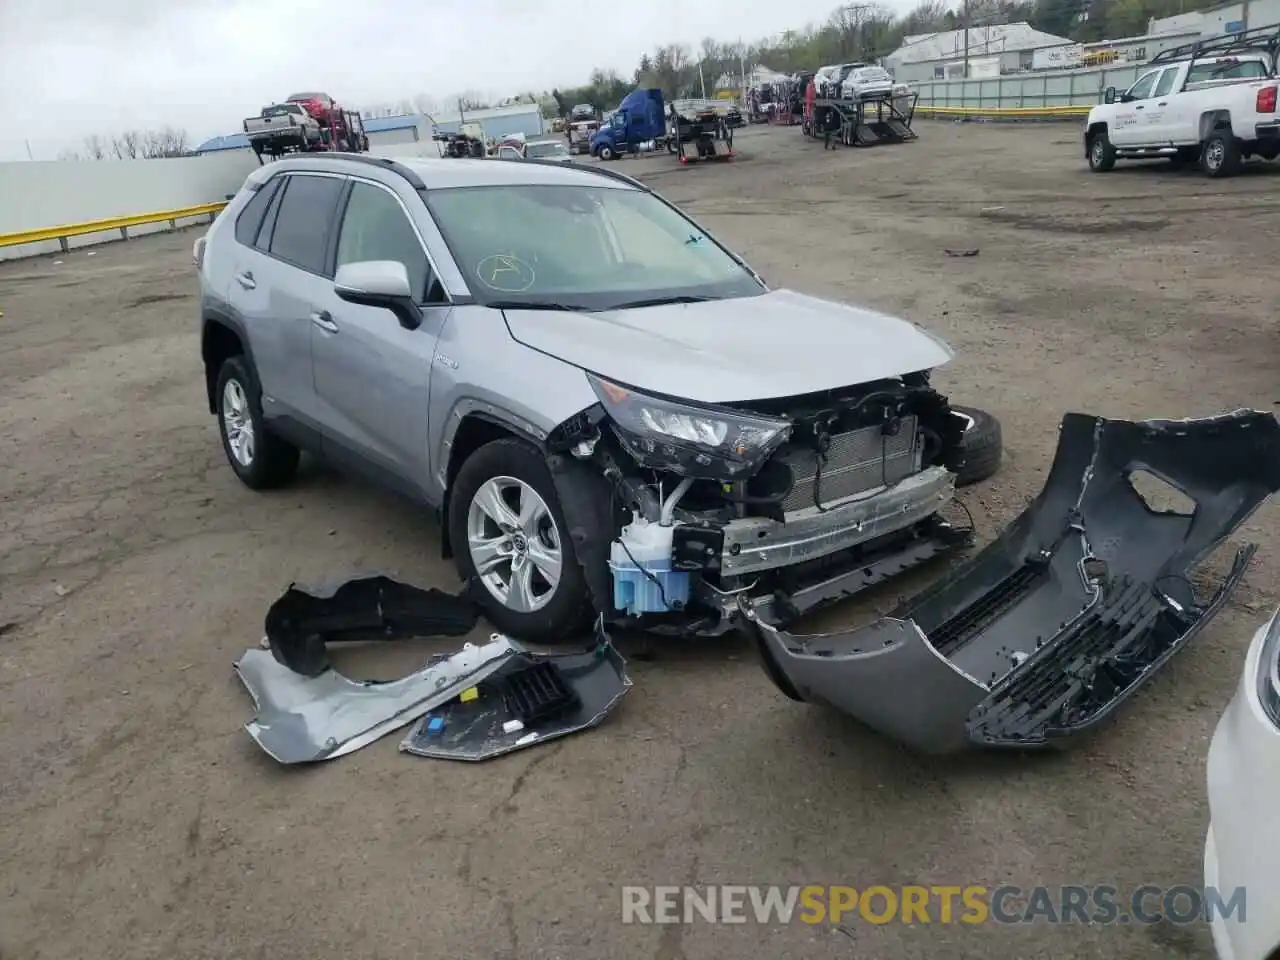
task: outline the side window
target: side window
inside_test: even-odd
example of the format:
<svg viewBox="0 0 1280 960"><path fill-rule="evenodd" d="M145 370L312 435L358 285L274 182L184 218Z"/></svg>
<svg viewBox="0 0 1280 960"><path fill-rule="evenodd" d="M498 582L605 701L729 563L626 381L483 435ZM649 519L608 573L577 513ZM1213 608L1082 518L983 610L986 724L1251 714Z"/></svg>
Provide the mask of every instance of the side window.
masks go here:
<svg viewBox="0 0 1280 960"><path fill-rule="evenodd" d="M1164 70L1155 89L1154 97L1162 97L1168 95L1172 89L1176 80L1179 69L1178 67L1171 67Z"/></svg>
<svg viewBox="0 0 1280 960"><path fill-rule="evenodd" d="M1160 71L1153 71L1146 74L1133 85L1128 92L1128 96L1132 99L1138 100L1145 99L1151 96L1151 92Z"/></svg>
<svg viewBox="0 0 1280 960"><path fill-rule="evenodd" d="M361 182L353 182L339 233L336 265L367 261L391 260L404 264L415 296L425 302L443 300L441 295L428 296L434 292L428 288L431 271L422 245L398 199L387 190Z"/></svg>
<svg viewBox="0 0 1280 960"><path fill-rule="evenodd" d="M289 177L281 199L270 241L270 254L313 273L325 274L325 261L333 212L343 187L343 181L337 178L293 174Z"/></svg>
<svg viewBox="0 0 1280 960"><path fill-rule="evenodd" d="M264 214L284 178L276 176L260 187L242 210L236 220L235 229L235 238L237 242L246 246L253 246L255 242L264 219Z"/></svg>

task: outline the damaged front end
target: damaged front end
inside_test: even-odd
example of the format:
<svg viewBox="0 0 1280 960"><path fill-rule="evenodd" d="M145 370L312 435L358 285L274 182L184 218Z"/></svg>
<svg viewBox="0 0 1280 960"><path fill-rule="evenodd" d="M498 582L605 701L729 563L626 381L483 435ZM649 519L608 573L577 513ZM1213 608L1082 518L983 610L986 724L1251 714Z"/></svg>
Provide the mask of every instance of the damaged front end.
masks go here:
<svg viewBox="0 0 1280 960"><path fill-rule="evenodd" d="M1042 748L1101 723L1205 625L1239 584L1255 546L1241 547L1225 575L1202 600L1191 582L1196 566L1280 486L1280 426L1271 414L1243 410L1210 419L1129 422L1069 413L1063 420L1055 459L1043 491L1003 534L964 566L883 618L848 632L807 636L786 633L772 600L739 601L740 622L759 647L766 673L792 699L828 704L923 753L942 753L973 747ZM1133 482L1143 474L1153 475L1195 502L1186 512L1152 509Z"/></svg>
<svg viewBox="0 0 1280 960"><path fill-rule="evenodd" d="M711 407L649 394L593 376L589 378L601 402L554 430L548 438L549 467L596 610L647 629L708 634L732 629L740 595L776 597L775 611L794 617L969 543L972 529L951 524L945 517L964 456L965 418L952 411L945 397L929 387L927 374L916 374L817 394Z"/></svg>

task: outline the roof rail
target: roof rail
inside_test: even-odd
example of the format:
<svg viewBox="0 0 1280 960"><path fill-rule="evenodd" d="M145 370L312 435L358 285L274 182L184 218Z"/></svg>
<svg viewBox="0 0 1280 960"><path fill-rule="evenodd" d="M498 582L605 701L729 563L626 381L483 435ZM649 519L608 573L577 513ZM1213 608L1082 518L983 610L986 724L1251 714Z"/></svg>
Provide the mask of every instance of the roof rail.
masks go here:
<svg viewBox="0 0 1280 960"><path fill-rule="evenodd" d="M575 164L570 169L579 170L626 183L632 186L647 192L652 192L650 188L642 182L621 172L597 165L587 166L580 166ZM524 158L515 162L553 167L564 169L566 165L563 161L548 160L539 158Z"/></svg>
<svg viewBox="0 0 1280 960"><path fill-rule="evenodd" d="M426 189L426 185L418 174L409 167L390 158L371 156L367 154L341 151L325 151L321 152L290 154L288 159L312 158L316 160L338 159L376 166L393 172L403 177L416 190Z"/></svg>
<svg viewBox="0 0 1280 960"><path fill-rule="evenodd" d="M1209 55L1221 56L1234 52L1264 50L1274 57L1280 49L1280 26L1275 24L1238 33L1204 39L1162 51L1150 59L1149 64L1165 63L1189 58L1193 60Z"/></svg>

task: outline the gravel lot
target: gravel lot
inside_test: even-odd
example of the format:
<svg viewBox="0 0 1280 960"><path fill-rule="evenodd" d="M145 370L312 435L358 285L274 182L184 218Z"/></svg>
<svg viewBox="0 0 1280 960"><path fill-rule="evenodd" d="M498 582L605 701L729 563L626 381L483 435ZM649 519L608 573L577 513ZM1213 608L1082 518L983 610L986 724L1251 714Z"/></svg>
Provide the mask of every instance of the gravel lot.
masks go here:
<svg viewBox="0 0 1280 960"><path fill-rule="evenodd" d="M342 760L303 771L278 769L240 729L252 710L230 666L260 636L265 609L287 584L382 568L424 585L456 585L429 515L313 465L287 492L254 495L232 477L203 403L189 231L0 266L0 810L0 958L384 957L845 958L971 957L1142 958L1208 956L1209 936L1202 926L871 926L622 926L620 885L708 883L1199 884L1204 826L1203 760L1212 728L1237 679L1247 638L1276 601L1280 524L1268 505L1239 534L1262 544L1255 566L1228 609L1109 728L1062 756L917 759L840 716L783 700L737 638L696 644L624 638L636 687L601 729L486 764L456 765L401 756L392 736ZM963 495L987 537L1037 492L1051 460L1059 416L1068 409L1123 417L1188 416L1280 403L1275 307L1280 169L1272 165L1220 183L1154 166L1088 174L1073 125L922 124L916 144L830 153L791 130L745 131L736 163L682 168L665 156L621 161L742 251L770 282L905 314L949 338L960 354L940 380L956 400L985 406L1003 419L1008 460L1001 475ZM347 652L348 671L392 678L449 641ZM897 584L838 615L865 618L913 586Z"/></svg>

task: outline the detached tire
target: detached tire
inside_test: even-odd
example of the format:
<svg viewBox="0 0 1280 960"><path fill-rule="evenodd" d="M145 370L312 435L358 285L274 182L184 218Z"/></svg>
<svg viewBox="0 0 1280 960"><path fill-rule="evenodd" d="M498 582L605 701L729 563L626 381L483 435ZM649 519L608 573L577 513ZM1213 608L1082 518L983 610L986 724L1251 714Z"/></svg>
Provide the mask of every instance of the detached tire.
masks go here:
<svg viewBox="0 0 1280 960"><path fill-rule="evenodd" d="M956 486L966 486L989 478L998 472L1002 459L1002 429L999 421L991 414L979 409L952 404L951 408L954 412L968 417L971 422L965 432L962 442L964 454L964 463L957 475Z"/></svg>
<svg viewBox="0 0 1280 960"><path fill-rule="evenodd" d="M472 596L497 630L514 638L535 643L574 642L589 623L592 610L588 588L556 491L554 482L542 453L527 443L513 438L493 441L479 448L463 464L449 494L448 527L455 563ZM513 592L518 570L522 576L523 589ZM554 585L545 572L558 567ZM505 524L493 515L502 513Z"/></svg>
<svg viewBox="0 0 1280 960"><path fill-rule="evenodd" d="M298 448L270 432L265 425L261 404L261 392L256 380L242 356L233 356L224 361L219 371L216 388L217 407L220 435L228 461L239 479L249 488L260 491L286 485L295 474L300 456Z"/></svg>

